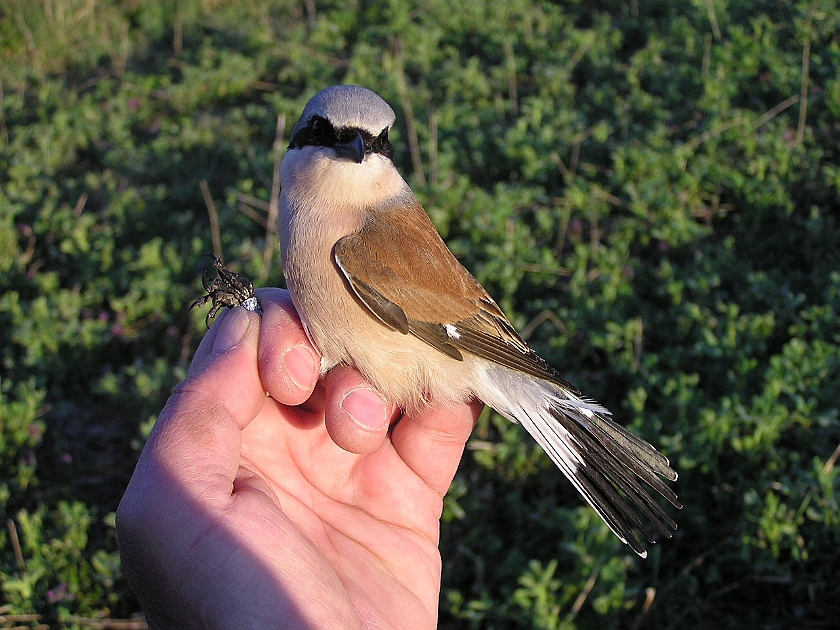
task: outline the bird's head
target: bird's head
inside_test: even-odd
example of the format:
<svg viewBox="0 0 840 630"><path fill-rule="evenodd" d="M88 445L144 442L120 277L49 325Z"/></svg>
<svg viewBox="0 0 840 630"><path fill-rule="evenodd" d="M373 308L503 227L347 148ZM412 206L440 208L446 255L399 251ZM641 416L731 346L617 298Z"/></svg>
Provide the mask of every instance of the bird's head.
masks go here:
<svg viewBox="0 0 840 630"><path fill-rule="evenodd" d="M394 111L381 97L369 89L352 85L338 85L323 90L309 100L292 133L289 151L309 147L324 148L332 151L336 159L345 159L361 164L368 155L381 155L392 161L393 148L387 134L395 121Z"/></svg>
<svg viewBox="0 0 840 630"><path fill-rule="evenodd" d="M394 150L388 135L396 117L392 108L375 92L359 86L339 85L321 91L309 100L292 132L291 140L281 167L282 190L281 199L289 208L321 208L334 214L337 209L344 211L392 205L393 200L411 204L415 198L397 170L393 158Z"/></svg>

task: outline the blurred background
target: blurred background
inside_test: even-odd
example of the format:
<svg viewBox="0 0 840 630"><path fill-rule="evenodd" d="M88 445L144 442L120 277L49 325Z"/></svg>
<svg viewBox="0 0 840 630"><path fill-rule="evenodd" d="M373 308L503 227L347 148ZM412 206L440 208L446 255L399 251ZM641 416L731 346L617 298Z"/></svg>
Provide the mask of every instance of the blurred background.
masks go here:
<svg viewBox="0 0 840 630"><path fill-rule="evenodd" d="M442 528L441 629L835 628L840 614L840 465L840 7L835 0L564 0L337 0L0 0L0 526L0 628L144 628L138 604L120 570L112 515L157 413L184 372L203 333L205 309L188 314L211 250L261 286L283 286L271 205L277 163L305 101L333 83L359 83L380 92L399 114L393 137L398 165L456 255L493 294L531 344L569 379L668 455L679 472L679 531L642 561L614 537L521 429L485 411L447 499Z"/></svg>

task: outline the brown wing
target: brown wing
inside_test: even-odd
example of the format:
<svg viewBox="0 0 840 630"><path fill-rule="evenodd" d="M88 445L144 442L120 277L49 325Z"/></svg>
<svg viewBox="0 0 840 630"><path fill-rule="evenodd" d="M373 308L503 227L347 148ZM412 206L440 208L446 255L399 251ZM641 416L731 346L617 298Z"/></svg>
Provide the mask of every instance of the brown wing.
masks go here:
<svg viewBox="0 0 840 630"><path fill-rule="evenodd" d="M335 263L359 302L379 321L393 330L413 335L455 359L461 360L463 351L540 378L554 381L570 389L575 389L528 347L487 292L457 260L444 243L421 206L415 202L412 206L375 210L375 220L370 220L358 231L339 240L333 249Z"/></svg>

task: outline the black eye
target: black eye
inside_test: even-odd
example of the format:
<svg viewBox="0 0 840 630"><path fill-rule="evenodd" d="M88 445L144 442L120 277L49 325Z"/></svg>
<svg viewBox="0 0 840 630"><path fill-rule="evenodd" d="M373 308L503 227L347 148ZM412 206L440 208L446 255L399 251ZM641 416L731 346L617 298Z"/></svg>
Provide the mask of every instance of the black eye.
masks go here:
<svg viewBox="0 0 840 630"><path fill-rule="evenodd" d="M319 118L315 118L311 124L311 137L314 139L319 139L323 137L327 130L327 124L324 120Z"/></svg>
<svg viewBox="0 0 840 630"><path fill-rule="evenodd" d="M329 146L335 141L336 133L334 128L328 120L320 116L312 116L307 122L305 126L296 129L292 137L288 148L301 148L307 146Z"/></svg>
<svg viewBox="0 0 840 630"><path fill-rule="evenodd" d="M393 159L393 147L389 139L389 131L386 127L373 141L371 145L371 150L376 153L379 153L389 158Z"/></svg>

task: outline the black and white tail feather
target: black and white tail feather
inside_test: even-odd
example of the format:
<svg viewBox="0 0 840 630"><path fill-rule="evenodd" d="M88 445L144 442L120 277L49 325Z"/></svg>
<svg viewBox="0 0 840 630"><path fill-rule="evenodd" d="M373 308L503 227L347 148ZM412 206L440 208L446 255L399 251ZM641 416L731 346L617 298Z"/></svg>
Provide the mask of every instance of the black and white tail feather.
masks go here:
<svg viewBox="0 0 840 630"><path fill-rule="evenodd" d="M641 557L647 557L646 548L635 532L640 532L648 542L655 543L655 535L646 522L651 523L660 535L670 538L677 526L639 481L644 482L677 508L682 508L676 494L662 480L676 481L678 475L669 465L669 460L646 442L609 419L610 412L596 402L579 397L575 392L557 383L536 379L495 366L487 366L484 382L487 391L476 392L479 397L511 421L518 422L525 428L620 540L627 544Z"/></svg>

